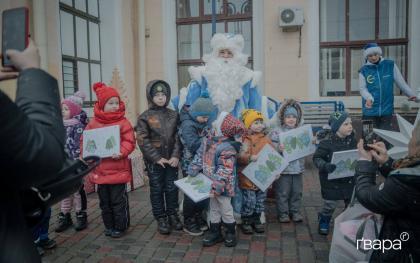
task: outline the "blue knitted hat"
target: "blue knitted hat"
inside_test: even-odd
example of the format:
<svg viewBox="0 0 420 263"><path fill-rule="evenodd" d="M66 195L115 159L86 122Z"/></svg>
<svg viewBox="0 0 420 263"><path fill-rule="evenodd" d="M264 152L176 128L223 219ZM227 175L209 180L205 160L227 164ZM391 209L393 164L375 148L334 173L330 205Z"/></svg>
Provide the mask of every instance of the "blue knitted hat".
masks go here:
<svg viewBox="0 0 420 263"><path fill-rule="evenodd" d="M329 124L333 133L336 133L344 122L349 116L350 115L346 112L340 112L336 111L330 115L329 122Z"/></svg>
<svg viewBox="0 0 420 263"><path fill-rule="evenodd" d="M285 111L284 113L284 117L290 116L291 115L295 117L296 118L298 118L298 114L297 109L293 106L288 106Z"/></svg>
<svg viewBox="0 0 420 263"><path fill-rule="evenodd" d="M200 98L199 98L191 105L190 110L190 114L194 119L199 116L204 116L208 117L212 114L215 109L209 96L208 92L205 90L201 93Z"/></svg>

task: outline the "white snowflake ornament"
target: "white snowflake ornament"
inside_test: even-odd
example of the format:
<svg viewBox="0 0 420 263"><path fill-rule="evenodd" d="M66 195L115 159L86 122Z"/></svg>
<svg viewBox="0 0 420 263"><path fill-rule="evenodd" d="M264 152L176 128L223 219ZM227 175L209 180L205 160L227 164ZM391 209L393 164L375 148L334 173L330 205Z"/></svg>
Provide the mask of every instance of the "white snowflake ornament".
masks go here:
<svg viewBox="0 0 420 263"><path fill-rule="evenodd" d="M419 111L414 125L410 123L398 114L396 114L398 122L400 132L397 132L379 129L372 130L378 135L394 146L387 152L392 158L397 159L403 158L407 156L408 152L408 144L412 136L413 129L418 121L420 121L420 111Z"/></svg>

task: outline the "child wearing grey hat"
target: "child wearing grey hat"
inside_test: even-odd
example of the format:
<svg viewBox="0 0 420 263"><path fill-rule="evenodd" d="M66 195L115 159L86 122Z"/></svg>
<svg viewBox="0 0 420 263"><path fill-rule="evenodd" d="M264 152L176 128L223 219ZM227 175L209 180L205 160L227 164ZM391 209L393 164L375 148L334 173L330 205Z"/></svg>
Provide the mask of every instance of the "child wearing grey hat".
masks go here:
<svg viewBox="0 0 420 263"><path fill-rule="evenodd" d="M336 165L331 163L332 156L334 152L356 149L357 144L353 130L351 118L347 112L335 112L330 115L329 122L331 130L321 141L313 157L313 161L315 165L319 170L319 175L321 187L321 192L324 203L322 208L318 215L319 221L318 232L322 235L328 235L332 215L340 200L344 200L345 206L347 206L351 198L354 186L354 181L353 177L349 177L336 179L328 180L328 174L334 172Z"/></svg>
<svg viewBox="0 0 420 263"><path fill-rule="evenodd" d="M187 172L188 167L201 144L202 138L208 133L208 121L210 116L215 112L215 108L212 103L206 90L189 108L185 106L181 109L180 116L181 124L178 132L181 142L183 145L183 152L181 160L181 166L184 177L187 176ZM195 203L186 195L184 195L183 207L184 225L184 231L193 236L197 236L202 235L204 231L208 229L207 223L202 216L203 211L207 206L207 200Z"/></svg>

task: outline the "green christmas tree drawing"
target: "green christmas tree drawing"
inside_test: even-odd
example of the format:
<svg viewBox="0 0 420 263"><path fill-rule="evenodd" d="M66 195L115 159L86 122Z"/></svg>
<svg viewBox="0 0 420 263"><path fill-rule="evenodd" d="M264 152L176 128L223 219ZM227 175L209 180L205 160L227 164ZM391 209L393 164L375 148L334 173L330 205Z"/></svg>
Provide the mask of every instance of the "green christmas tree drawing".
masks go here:
<svg viewBox="0 0 420 263"><path fill-rule="evenodd" d="M106 149L108 150L113 149L116 145L116 141L114 137L115 136L112 136L106 140Z"/></svg>
<svg viewBox="0 0 420 263"><path fill-rule="evenodd" d="M308 131L304 131L306 132L300 134L297 136L290 136L286 137L284 141L285 151L290 154L291 153L298 148L301 149L303 149L308 146L311 142L311 137Z"/></svg>
<svg viewBox="0 0 420 263"><path fill-rule="evenodd" d="M259 169L255 171L255 179L264 184L266 183L271 174L271 170L267 166L259 165L258 168Z"/></svg>
<svg viewBox="0 0 420 263"><path fill-rule="evenodd" d="M347 160L341 160L336 164L336 168L335 173L341 173L345 171L350 170L352 171L355 170L356 162L358 160L345 159Z"/></svg>
<svg viewBox="0 0 420 263"><path fill-rule="evenodd" d="M192 177L188 177L185 182L186 183L191 185L193 189L199 192L200 193L208 193L210 189L206 185L203 179L194 178Z"/></svg>

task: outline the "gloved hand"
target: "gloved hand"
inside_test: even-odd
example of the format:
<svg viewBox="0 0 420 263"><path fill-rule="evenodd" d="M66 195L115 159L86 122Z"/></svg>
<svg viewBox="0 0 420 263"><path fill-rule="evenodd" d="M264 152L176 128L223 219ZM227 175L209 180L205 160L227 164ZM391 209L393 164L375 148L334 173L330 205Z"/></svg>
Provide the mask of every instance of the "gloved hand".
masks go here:
<svg viewBox="0 0 420 263"><path fill-rule="evenodd" d="M324 168L327 173L331 173L335 171L336 167L336 166L335 164L327 163Z"/></svg>

